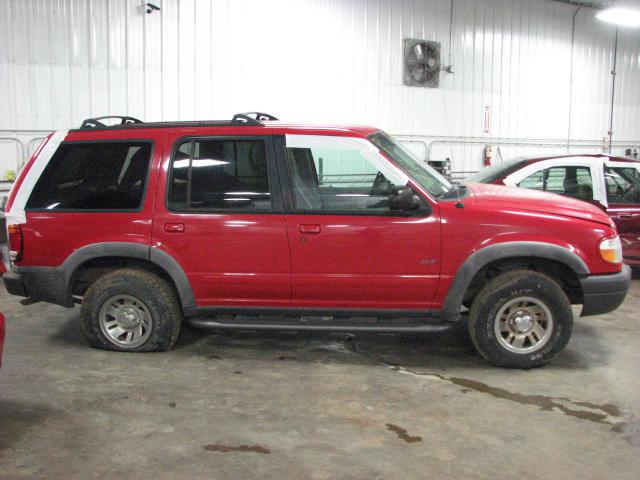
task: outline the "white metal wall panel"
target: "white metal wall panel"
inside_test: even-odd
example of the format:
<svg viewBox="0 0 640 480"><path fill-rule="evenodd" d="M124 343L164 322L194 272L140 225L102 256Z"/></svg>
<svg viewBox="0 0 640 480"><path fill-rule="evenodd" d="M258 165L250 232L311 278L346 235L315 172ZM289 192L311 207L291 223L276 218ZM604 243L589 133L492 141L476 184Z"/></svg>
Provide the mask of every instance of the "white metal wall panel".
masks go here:
<svg viewBox="0 0 640 480"><path fill-rule="evenodd" d="M637 33L632 35L627 31L621 31L619 37L618 72L616 84L616 95L618 99L615 106L614 125L613 124L614 139L639 139L638 131L640 127L640 44Z"/></svg>
<svg viewBox="0 0 640 480"><path fill-rule="evenodd" d="M257 109L271 112L282 118L295 121L369 123L404 137L420 155L426 155L428 142L440 139L431 149L432 159L453 158L454 170L469 171L480 169L482 139L538 139L555 140L543 151L567 151L560 143L572 138L572 149L596 148L609 129L611 82L615 28L594 19L594 11L585 7L577 14L573 53L571 47L571 26L576 7L546 0L452 0L430 0L156 0L162 11L145 14L142 0L0 0L0 127L1 131L62 129L76 126L86 117L122 113L149 120L228 118L234 112ZM617 153L625 143L640 145L640 31L621 30L619 36L614 132ZM455 74L442 73L439 89L407 87L402 84L402 41L406 36L441 41L444 64L453 61ZM502 145L502 156L533 153L541 148ZM491 107L491 132L483 133L483 107Z"/></svg>

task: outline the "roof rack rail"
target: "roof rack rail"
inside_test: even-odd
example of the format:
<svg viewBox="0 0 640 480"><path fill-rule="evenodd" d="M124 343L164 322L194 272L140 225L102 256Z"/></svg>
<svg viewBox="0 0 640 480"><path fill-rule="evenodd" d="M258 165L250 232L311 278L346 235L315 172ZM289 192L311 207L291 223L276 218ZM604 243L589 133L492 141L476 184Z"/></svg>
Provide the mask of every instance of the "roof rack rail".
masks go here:
<svg viewBox="0 0 640 480"><path fill-rule="evenodd" d="M93 118L85 119L82 123L80 129L101 128L108 128L111 126L102 122L102 120L115 118L121 120L118 125L139 124L145 123L140 120L129 116L122 116L114 115L112 116L105 116Z"/></svg>
<svg viewBox="0 0 640 480"><path fill-rule="evenodd" d="M141 128L153 128L213 126L228 126L232 125L243 126L263 126L265 121L273 121L278 119L272 115L260 112L246 112L235 114L231 120L186 121L164 122L144 122L134 117L114 115L91 118L84 120L81 126L74 131L93 129L118 129ZM119 119L120 123L108 124L102 121L106 119Z"/></svg>
<svg viewBox="0 0 640 480"><path fill-rule="evenodd" d="M274 121L279 119L274 116L266 113L258 112L246 112L240 113L234 115L232 119L232 123L240 123L252 125L262 125L262 121Z"/></svg>

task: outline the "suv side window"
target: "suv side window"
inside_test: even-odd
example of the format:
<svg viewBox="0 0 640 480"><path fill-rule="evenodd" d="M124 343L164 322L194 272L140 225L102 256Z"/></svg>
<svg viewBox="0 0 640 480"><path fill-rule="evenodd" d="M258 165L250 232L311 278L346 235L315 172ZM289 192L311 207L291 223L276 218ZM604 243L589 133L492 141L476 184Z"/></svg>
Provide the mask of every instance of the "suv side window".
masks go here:
<svg viewBox="0 0 640 480"><path fill-rule="evenodd" d="M544 179L545 173L548 169L542 170L536 172L520 181L517 185L518 187L532 189L544 190Z"/></svg>
<svg viewBox="0 0 640 480"><path fill-rule="evenodd" d="M373 146L369 147L354 142L319 136L307 146L298 143L294 146L286 146L286 160L294 206L297 211L342 212L380 214L390 213L389 198L393 187L406 185L408 180L405 175L394 171L388 163Z"/></svg>
<svg viewBox="0 0 640 480"><path fill-rule="evenodd" d="M520 187L534 189L571 196L583 200L593 200L593 184L589 167L573 166L557 166L538 171L522 180L518 185Z"/></svg>
<svg viewBox="0 0 640 480"><path fill-rule="evenodd" d="M61 144L38 180L26 205L26 209L35 210L43 209L60 211L71 210L129 211L139 209L142 205L151 155L152 143L142 141L112 141L110 142L95 142L65 143Z"/></svg>
<svg viewBox="0 0 640 480"><path fill-rule="evenodd" d="M173 211L198 210L233 210L263 211L272 209L272 203L268 173L265 143L261 140L209 139L190 139L179 144L175 152L171 166L168 199L168 207Z"/></svg>
<svg viewBox="0 0 640 480"><path fill-rule="evenodd" d="M618 204L636 204L640 203L640 181L638 178L638 171L632 167L611 167L604 165L604 172L606 185L607 199L609 203Z"/></svg>

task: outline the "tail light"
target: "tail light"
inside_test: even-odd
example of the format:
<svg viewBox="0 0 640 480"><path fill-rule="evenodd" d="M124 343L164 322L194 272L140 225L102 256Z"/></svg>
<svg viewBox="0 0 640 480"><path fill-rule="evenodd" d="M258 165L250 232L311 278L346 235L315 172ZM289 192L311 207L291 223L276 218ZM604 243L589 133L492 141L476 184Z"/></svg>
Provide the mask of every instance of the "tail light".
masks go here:
<svg viewBox="0 0 640 480"><path fill-rule="evenodd" d="M7 229L9 238L9 243L10 255L12 262L19 262L21 259L23 251L23 239L22 228L18 225L9 225Z"/></svg>

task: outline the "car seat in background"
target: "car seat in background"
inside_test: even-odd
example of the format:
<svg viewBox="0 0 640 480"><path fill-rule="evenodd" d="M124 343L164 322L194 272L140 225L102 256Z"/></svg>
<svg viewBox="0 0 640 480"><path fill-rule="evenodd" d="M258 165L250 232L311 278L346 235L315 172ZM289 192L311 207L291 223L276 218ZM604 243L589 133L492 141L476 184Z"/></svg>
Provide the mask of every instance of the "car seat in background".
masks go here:
<svg viewBox="0 0 640 480"><path fill-rule="evenodd" d="M580 199L581 200L589 201L593 200L593 190L591 186L586 184L579 184L577 190L576 197Z"/></svg>
<svg viewBox="0 0 640 480"><path fill-rule="evenodd" d="M577 196L579 187L579 185L575 176L575 169L573 172L573 176L569 176L571 171L567 169L567 175L563 182L563 187L565 194L573 196Z"/></svg>

